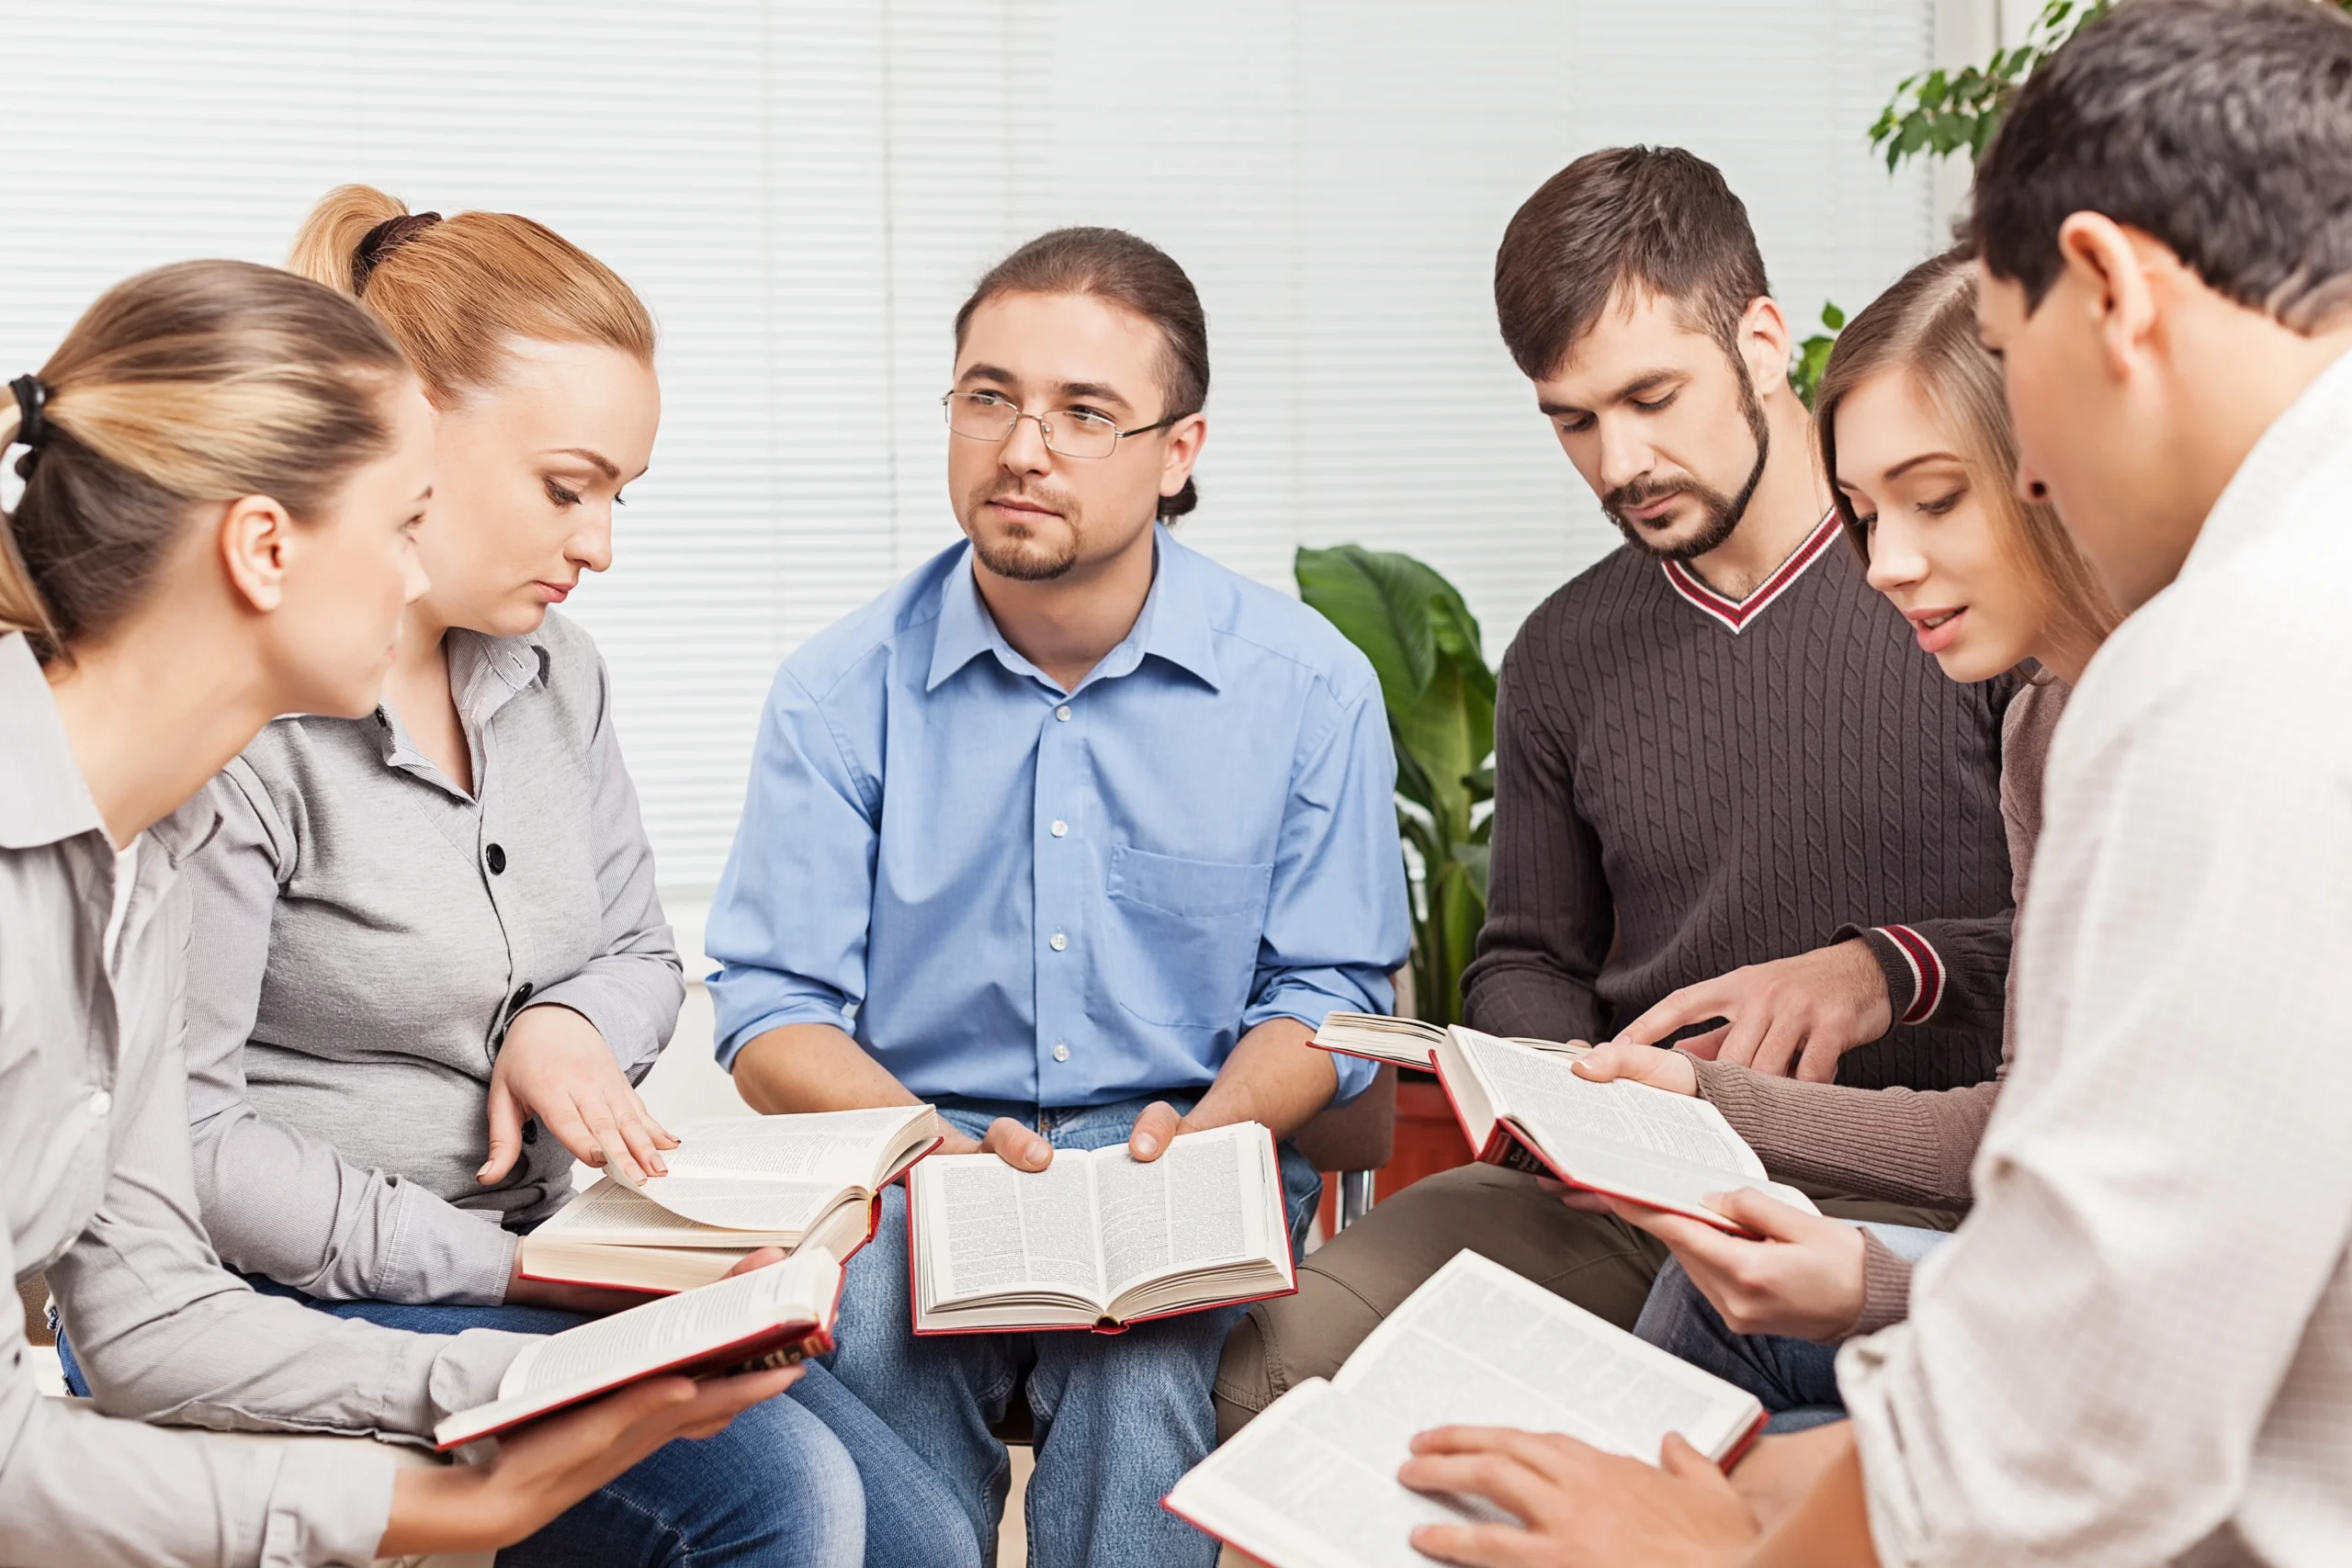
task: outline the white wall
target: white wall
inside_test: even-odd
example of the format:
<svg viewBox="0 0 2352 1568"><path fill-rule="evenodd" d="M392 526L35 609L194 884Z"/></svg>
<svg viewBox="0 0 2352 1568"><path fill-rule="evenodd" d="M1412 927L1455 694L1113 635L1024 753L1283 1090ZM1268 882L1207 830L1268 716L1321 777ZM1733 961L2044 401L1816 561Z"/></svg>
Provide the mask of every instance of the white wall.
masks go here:
<svg viewBox="0 0 2352 1568"><path fill-rule="evenodd" d="M1296 545L1350 540L1421 554L1464 587L1496 654L1539 598L1615 541L1546 434L1494 334L1487 287L1494 243L1518 201L1577 152L1630 140L1684 142L1720 163L1750 206L1778 290L1803 330L1827 297L1856 306L1931 245L1933 191L1924 169L1890 178L1861 136L1895 79L1931 62L1958 0L1206 0L1178 7L1048 1L420 0L387 5L0 0L0 379L36 365L98 288L137 268L197 254L277 259L311 199L340 180L371 180L424 208L524 210L605 257L639 287L662 323L666 416L652 474L630 491L616 570L573 601L617 672L623 728L673 897L687 903L713 883L730 834L758 705L777 659L955 536L941 484L948 318L977 272L1021 238L1064 221L1116 222L1163 243L1193 273L1213 321L1212 437L1187 537L1242 571L1283 583Z"/></svg>

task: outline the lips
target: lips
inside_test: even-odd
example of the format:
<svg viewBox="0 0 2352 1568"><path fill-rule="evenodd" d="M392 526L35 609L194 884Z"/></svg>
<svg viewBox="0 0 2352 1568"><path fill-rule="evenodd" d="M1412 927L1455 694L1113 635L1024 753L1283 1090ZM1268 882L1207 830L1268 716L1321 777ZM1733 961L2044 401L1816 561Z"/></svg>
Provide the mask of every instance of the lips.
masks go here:
<svg viewBox="0 0 2352 1568"><path fill-rule="evenodd" d="M560 584L539 580L533 584L549 604L560 604L566 601L574 584Z"/></svg>
<svg viewBox="0 0 2352 1568"><path fill-rule="evenodd" d="M1934 654L1949 649L1958 638L1966 613L1966 606L1952 608L1937 608L1906 612L1906 618L1913 624L1917 639L1923 651Z"/></svg>

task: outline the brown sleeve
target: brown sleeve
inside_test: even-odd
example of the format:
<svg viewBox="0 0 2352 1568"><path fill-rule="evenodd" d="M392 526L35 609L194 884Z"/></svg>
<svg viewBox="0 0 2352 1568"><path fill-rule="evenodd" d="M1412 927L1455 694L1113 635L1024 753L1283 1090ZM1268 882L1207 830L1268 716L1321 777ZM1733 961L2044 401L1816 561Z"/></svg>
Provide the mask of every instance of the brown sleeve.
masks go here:
<svg viewBox="0 0 2352 1568"><path fill-rule="evenodd" d="M1770 1077L1731 1064L1694 1060L1700 1095L1713 1102L1776 1178L1818 1184L1865 1198L1944 1209L1966 1208L1972 1201L1969 1169L1998 1092L1997 1080L1952 1090L1865 1089Z"/></svg>
<svg viewBox="0 0 2352 1568"><path fill-rule="evenodd" d="M1864 1228L1864 1300L1860 1317L1837 1342L1869 1335L1904 1320L1908 1315L1908 1296L1913 1263L1893 1251L1875 1235Z"/></svg>

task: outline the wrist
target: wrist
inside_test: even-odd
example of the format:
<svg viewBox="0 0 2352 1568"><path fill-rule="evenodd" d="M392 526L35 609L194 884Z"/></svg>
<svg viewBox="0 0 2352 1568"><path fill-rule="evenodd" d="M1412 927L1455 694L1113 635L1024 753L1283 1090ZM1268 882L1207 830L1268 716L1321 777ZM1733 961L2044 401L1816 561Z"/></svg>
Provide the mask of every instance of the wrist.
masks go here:
<svg viewBox="0 0 2352 1568"><path fill-rule="evenodd" d="M497 1544L492 1521L487 1517L483 1480L488 1467L463 1463L402 1465L395 1472L391 1510L376 1551L379 1559L478 1551Z"/></svg>

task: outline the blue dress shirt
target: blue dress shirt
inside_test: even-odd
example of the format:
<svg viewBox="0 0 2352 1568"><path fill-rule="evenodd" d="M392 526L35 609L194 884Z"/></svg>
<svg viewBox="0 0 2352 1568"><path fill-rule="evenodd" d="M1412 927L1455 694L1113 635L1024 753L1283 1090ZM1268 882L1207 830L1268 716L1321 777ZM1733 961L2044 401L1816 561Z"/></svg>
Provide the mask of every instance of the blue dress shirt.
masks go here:
<svg viewBox="0 0 2352 1568"><path fill-rule="evenodd" d="M1155 581L1135 626L1073 692L1064 692L1003 639L978 592L965 543L938 555L885 595L818 636L783 664L763 716L746 807L707 928L721 1065L761 1032L800 1021L840 1025L913 1092L1077 1108L1209 1084L1242 1032L1277 1016L1317 1024L1329 1010L1386 1011L1408 942L1407 894L1392 801L1396 768L1379 689L1369 661L1317 613L1192 551L1159 528ZM1342 1098L1369 1082L1372 1064L1336 1056Z"/></svg>

